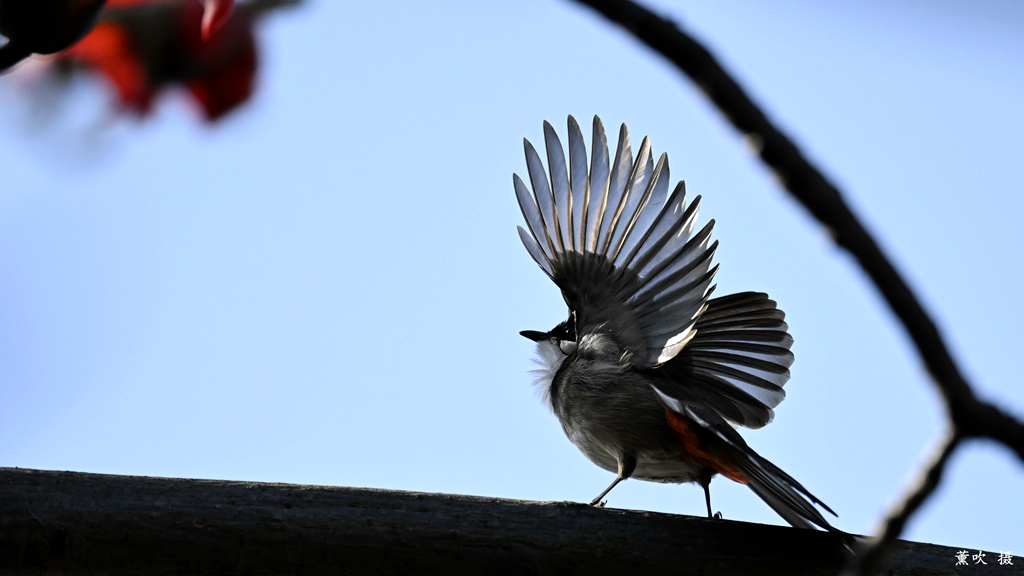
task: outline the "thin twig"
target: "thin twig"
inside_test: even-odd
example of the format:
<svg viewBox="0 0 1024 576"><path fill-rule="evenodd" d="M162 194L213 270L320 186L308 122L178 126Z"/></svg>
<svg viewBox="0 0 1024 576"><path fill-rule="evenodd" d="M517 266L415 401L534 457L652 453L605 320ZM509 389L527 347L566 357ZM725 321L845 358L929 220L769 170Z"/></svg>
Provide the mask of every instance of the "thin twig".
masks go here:
<svg viewBox="0 0 1024 576"><path fill-rule="evenodd" d="M907 489L901 500L890 509L878 532L876 540L862 550L856 559L855 574L872 575L879 573L896 539L902 532L906 523L909 519L938 487L949 458L964 438L954 426L946 434L943 440L934 450L927 465L921 469L917 478Z"/></svg>

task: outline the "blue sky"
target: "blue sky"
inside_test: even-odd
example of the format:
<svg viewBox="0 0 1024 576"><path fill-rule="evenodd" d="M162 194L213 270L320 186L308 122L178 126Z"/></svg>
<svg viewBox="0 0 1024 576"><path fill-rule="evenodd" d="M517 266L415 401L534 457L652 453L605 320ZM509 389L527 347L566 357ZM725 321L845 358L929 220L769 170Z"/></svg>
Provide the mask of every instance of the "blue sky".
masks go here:
<svg viewBox="0 0 1024 576"><path fill-rule="evenodd" d="M567 113L587 127L596 113L613 132L621 121L671 159L672 178L703 197L701 223L716 219L718 295L747 290L767 291L787 313L796 356L787 397L770 427L743 433L750 445L802 482L840 515L834 524L849 532L868 533L942 433L942 407L907 339L861 271L783 191L737 135L689 82L618 29L573 2L315 2L274 16L261 28L261 86L252 103L214 128L204 127L180 97L164 98L150 119L110 121L101 84L76 82L55 118L40 117L13 74L0 82L0 466L109 473L357 486L541 500L589 501L612 479L574 449L532 388L533 346L518 330L549 328L565 317L560 295L521 247L511 173L525 174L522 137L540 145L545 118L564 136ZM979 393L1021 416L1024 399L1019 377L1024 189L1020 160L1024 150L1024 7L1012 2L839 2L726 0L714 3L660 2L655 6L704 40L802 149L832 177L923 298ZM907 539L1023 555L1024 473L1010 451L978 440L956 453L942 489L908 528ZM701 489L628 481L611 493L608 506L700 515L705 511ZM784 523L744 487L719 478L712 483L713 506L731 520Z"/></svg>

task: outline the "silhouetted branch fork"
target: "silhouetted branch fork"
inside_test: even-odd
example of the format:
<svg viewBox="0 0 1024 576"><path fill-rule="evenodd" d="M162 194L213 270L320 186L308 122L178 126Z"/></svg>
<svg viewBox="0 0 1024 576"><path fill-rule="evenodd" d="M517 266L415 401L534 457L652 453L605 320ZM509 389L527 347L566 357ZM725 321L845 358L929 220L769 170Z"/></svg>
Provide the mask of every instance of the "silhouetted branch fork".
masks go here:
<svg viewBox="0 0 1024 576"><path fill-rule="evenodd" d="M589 574L648 573L685 574L822 575L839 573L847 558L838 538L824 532L675 515L598 508L572 503L548 503L384 490L243 482L154 478L0 468L0 574L215 574L337 573L342 574ZM950 573L956 560L954 548L898 541L886 567L894 574ZM1000 566L1000 576L1024 575L1023 566ZM989 574L972 566L960 574Z"/></svg>
<svg viewBox="0 0 1024 576"><path fill-rule="evenodd" d="M704 92L734 126L746 136L765 163L769 166L789 192L828 228L837 243L852 254L872 279L913 340L929 371L938 384L952 418L965 436L985 436L1001 441L1014 450L1024 461L1024 425L998 408L978 399L958 368L935 325L907 284L842 198L837 188L808 161L792 141L773 125L761 110L723 68L709 51L673 23L628 0L576 0L591 7L629 31L650 47L670 60Z"/></svg>

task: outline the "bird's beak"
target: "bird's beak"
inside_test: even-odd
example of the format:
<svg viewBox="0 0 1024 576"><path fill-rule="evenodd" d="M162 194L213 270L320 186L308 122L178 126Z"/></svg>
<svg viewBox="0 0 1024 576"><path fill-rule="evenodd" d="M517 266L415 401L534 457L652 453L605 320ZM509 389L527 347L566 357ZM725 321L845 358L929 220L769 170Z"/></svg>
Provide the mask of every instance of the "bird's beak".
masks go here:
<svg viewBox="0 0 1024 576"><path fill-rule="evenodd" d="M548 333L541 332L529 330L525 330L520 332L521 335L527 338L536 342L547 340L549 337Z"/></svg>

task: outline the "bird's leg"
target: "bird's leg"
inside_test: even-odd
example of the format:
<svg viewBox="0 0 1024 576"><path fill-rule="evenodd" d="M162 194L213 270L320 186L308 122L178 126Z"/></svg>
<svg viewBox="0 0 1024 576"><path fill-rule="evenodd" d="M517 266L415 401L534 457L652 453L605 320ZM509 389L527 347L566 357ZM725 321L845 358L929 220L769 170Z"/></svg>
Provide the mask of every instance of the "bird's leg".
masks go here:
<svg viewBox="0 0 1024 576"><path fill-rule="evenodd" d="M598 506L601 502L602 498L606 495L620 482L625 479L618 475L615 480L589 504L592 506Z"/></svg>
<svg viewBox="0 0 1024 576"><path fill-rule="evenodd" d="M709 485L710 487L710 482L715 473L716 472L708 467L700 476L697 481L704 491L708 515L708 519L715 518L721 519L721 514L712 512L710 492Z"/></svg>
<svg viewBox="0 0 1024 576"><path fill-rule="evenodd" d="M618 467L618 474L615 480L589 504L592 506L600 506L602 498L608 494L618 483L630 477L634 472L637 462L635 457L631 456L624 456L619 460Z"/></svg>
<svg viewBox="0 0 1024 576"><path fill-rule="evenodd" d="M702 485L705 494L708 518L713 518L713 513L712 513L710 493L709 486L709 482Z"/></svg>

